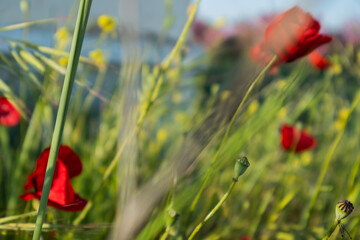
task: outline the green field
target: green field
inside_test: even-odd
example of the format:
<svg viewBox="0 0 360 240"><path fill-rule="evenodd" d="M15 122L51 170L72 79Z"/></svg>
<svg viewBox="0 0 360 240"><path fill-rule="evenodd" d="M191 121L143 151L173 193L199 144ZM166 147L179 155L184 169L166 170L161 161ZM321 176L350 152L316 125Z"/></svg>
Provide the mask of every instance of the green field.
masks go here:
<svg viewBox="0 0 360 240"><path fill-rule="evenodd" d="M304 30L295 30L296 45L304 55L291 58L288 42L287 33L277 34L280 40L267 40L273 35L264 33L273 22L253 22L245 24L228 34L220 25L212 26L196 21L196 3L188 8L188 20L178 38L171 42L172 49L164 54L150 60L149 51L165 51L161 46L167 41L164 37L171 26L171 15L164 17L163 34L157 38L155 46L141 45L136 36L119 30L120 22L114 17L106 16L86 21L86 11L90 9L91 1L81 0L80 13L73 10L67 19L50 19L0 27L0 40L8 50L0 54L0 97L7 98L20 115L20 121L10 126L2 121L8 116L0 101L0 239L32 239L38 209L44 213L41 236L45 239L274 239L292 240L303 239L340 239L343 231L343 239L360 239L360 195L360 44L341 32L321 33L332 36L332 41L309 49L308 43L298 35ZM80 158L82 170L72 170L78 162L72 158L58 156L53 183L49 199L55 202L66 196L65 203L59 207L40 205L37 199L26 201L20 198L20 194L36 192L40 199L44 179L38 176L28 182L36 186L24 190L29 176L33 171L42 151L52 145L49 162L56 159L56 151L60 144L69 146ZM54 24L58 26L50 47L28 40L27 35L34 26ZM355 210L337 226L335 210L340 199L350 200ZM272 50L254 58L251 53L253 45L262 41L271 43ZM121 44L125 57L121 62L111 61L111 41ZM308 56L316 47L327 61L326 66L316 66ZM284 124L295 127L293 139L285 139L282 130ZM77 207L73 193L86 200L88 204ZM23 38L12 38L10 32L23 30ZM273 49L276 44L285 44L277 56ZM238 161L246 157L250 163L248 169ZM50 188L51 171L47 171L46 179ZM314 143L299 150L299 144L307 145L311 138ZM246 171L240 176L236 175L239 167ZM85 41L90 34L97 41ZM69 202L75 203L75 210L70 210ZM283 141L290 141L290 147L283 146ZM339 232L340 224L347 229ZM308 29L314 27L305 21ZM45 164L40 173L45 174ZM84 35L84 44L79 38Z"/></svg>

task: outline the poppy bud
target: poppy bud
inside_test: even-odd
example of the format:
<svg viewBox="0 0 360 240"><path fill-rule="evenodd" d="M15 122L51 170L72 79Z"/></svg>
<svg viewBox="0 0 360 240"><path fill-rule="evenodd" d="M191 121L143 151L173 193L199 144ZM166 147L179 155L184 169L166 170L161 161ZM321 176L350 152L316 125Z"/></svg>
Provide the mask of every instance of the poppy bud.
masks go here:
<svg viewBox="0 0 360 240"><path fill-rule="evenodd" d="M339 200L337 203L335 212L336 216L336 220L338 221L345 218L353 211L354 207L352 203L350 201L346 200Z"/></svg>
<svg viewBox="0 0 360 240"><path fill-rule="evenodd" d="M245 172L250 165L249 161L248 161L247 157L244 156L237 159L236 160L235 166L234 169L234 181L237 181L240 176Z"/></svg>

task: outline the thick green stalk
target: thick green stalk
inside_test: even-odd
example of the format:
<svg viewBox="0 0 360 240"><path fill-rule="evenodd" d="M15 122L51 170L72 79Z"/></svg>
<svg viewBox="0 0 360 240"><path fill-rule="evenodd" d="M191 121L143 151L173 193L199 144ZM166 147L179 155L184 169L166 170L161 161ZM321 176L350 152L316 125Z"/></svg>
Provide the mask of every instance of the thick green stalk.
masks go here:
<svg viewBox="0 0 360 240"><path fill-rule="evenodd" d="M237 182L234 178L228 190L221 199L218 203L208 214L201 223L199 223L195 229L193 231L188 239L189 240L195 239L194 238L195 236L200 230L207 221L216 213L230 195L234 187Z"/></svg>
<svg viewBox="0 0 360 240"><path fill-rule="evenodd" d="M323 183L329 164L336 149L344 133L349 117L359 103L360 101L360 91L358 91L355 97L349 110L349 113L344 125L344 126L338 133L330 148L330 149L327 153L325 160L321 168L321 170L318 179L317 178L316 188L311 200L309 206L302 216L302 223L305 228L309 228L310 219L315 207L316 201L319 195L321 187Z"/></svg>
<svg viewBox="0 0 360 240"><path fill-rule="evenodd" d="M219 147L214 156L211 162L210 166L207 170L205 174L205 179L198 193L192 203L190 207L190 214L193 212L201 195L205 188L210 177L211 172L214 165L224 145L228 138L231 128L233 125L244 104L251 92L253 88L259 80L263 77L265 73L271 66L275 61L276 60L276 56L274 56L270 62L265 67L251 84L245 95L241 101L229 124L223 137Z"/></svg>
<svg viewBox="0 0 360 240"><path fill-rule="evenodd" d="M70 98L72 87L75 79L75 75L79 59L87 22L91 6L92 0L81 0L72 43L68 66L65 77L63 88L61 94L59 106L52 139L50 151L41 198L34 231L33 240L39 240L46 210L47 203L55 167L56 161L63 131L65 120Z"/></svg>

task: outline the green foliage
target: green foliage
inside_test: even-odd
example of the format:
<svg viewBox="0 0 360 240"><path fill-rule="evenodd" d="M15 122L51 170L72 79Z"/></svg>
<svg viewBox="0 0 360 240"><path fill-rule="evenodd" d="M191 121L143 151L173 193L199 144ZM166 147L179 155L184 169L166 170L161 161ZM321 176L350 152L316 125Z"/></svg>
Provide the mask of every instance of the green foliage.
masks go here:
<svg viewBox="0 0 360 240"><path fill-rule="evenodd" d="M334 207L339 199L347 199L354 203L355 211L344 222L354 240L360 236L359 220L356 211L360 198L359 168L360 97L360 63L358 47L349 44L333 47L330 58L333 66L323 71L316 70L303 60L281 66L277 74L267 73L254 88L237 115L236 110L246 94L251 84L261 71L247 57L244 51L230 61L220 49L209 49L200 57L192 57L193 45L185 40L196 11L193 11L173 49L165 59L157 64L150 64L140 50L125 49L128 57L118 66L107 60L103 63L81 55L61 143L68 145L80 156L83 164L83 174L72 180L73 188L91 203L84 212L70 213L48 208L43 233L45 239L102 239L112 234L123 234L133 239L186 239L223 197L232 182L234 162L239 155L247 157L252 164L239 179L231 194L197 233L197 239L239 239L243 236L249 236L253 239L320 239L334 222ZM22 114L21 125L11 128L0 126L0 227L3 239L25 239L34 229L36 203L24 202L18 197L42 150L50 145L66 66L62 65L61 58L69 56L66 44L54 44L53 48L26 41L6 38L5 31L47 23L51 20L1 27L1 39L8 44L9 54L0 54L0 94L12 100ZM298 154L286 152L281 148L279 129L282 123L299 124L317 137L318 145L314 150ZM96 49L100 46L106 58L111 51L107 44L111 35L100 33ZM189 209L203 185L204 189L193 209ZM224 135L233 116L234 122L224 143ZM172 23L172 15L164 25L164 35ZM96 47L89 43L84 47L91 49ZM169 12L172 5L167 1ZM159 41L165 41L161 35ZM218 154L216 161L211 161Z"/></svg>

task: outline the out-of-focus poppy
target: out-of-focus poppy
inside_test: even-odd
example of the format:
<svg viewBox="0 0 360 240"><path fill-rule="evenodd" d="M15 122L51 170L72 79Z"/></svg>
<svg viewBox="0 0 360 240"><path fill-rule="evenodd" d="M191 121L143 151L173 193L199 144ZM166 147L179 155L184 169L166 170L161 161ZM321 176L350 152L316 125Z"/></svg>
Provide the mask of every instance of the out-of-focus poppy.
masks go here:
<svg viewBox="0 0 360 240"><path fill-rule="evenodd" d="M16 108L9 102L7 98L3 97L0 97L0 125L11 126L13 126L19 123L20 119L20 114Z"/></svg>
<svg viewBox="0 0 360 240"><path fill-rule="evenodd" d="M309 54L308 57L309 62L315 67L321 70L328 68L331 64L323 55L321 55L319 51L315 50Z"/></svg>
<svg viewBox="0 0 360 240"><path fill-rule="evenodd" d="M318 47L333 40L332 37L320 34L320 25L318 21L314 19L310 13L306 13L298 7L293 7L276 17L268 26L265 31L264 42L264 47L276 54L285 62L293 61L308 54Z"/></svg>
<svg viewBox="0 0 360 240"><path fill-rule="evenodd" d="M317 141L314 136L311 135L304 130L298 131L295 126L288 125L284 124L281 128L281 143L284 150L290 151L294 151L297 153L308 150L313 148L317 145Z"/></svg>
<svg viewBox="0 0 360 240"><path fill-rule="evenodd" d="M82 164L77 154L69 147L61 144L56 162L55 170L48 200L48 205L61 210L68 211L79 211L83 209L87 203L87 201L79 196L74 190L69 179L79 175L82 171ZM20 198L26 201L32 199L36 199L40 200L45 176L46 168L50 151L50 148L46 148L41 154L36 163L36 167L33 173L29 174L28 180L24 187L25 190L29 190L35 187L35 191L26 193L20 195Z"/></svg>

